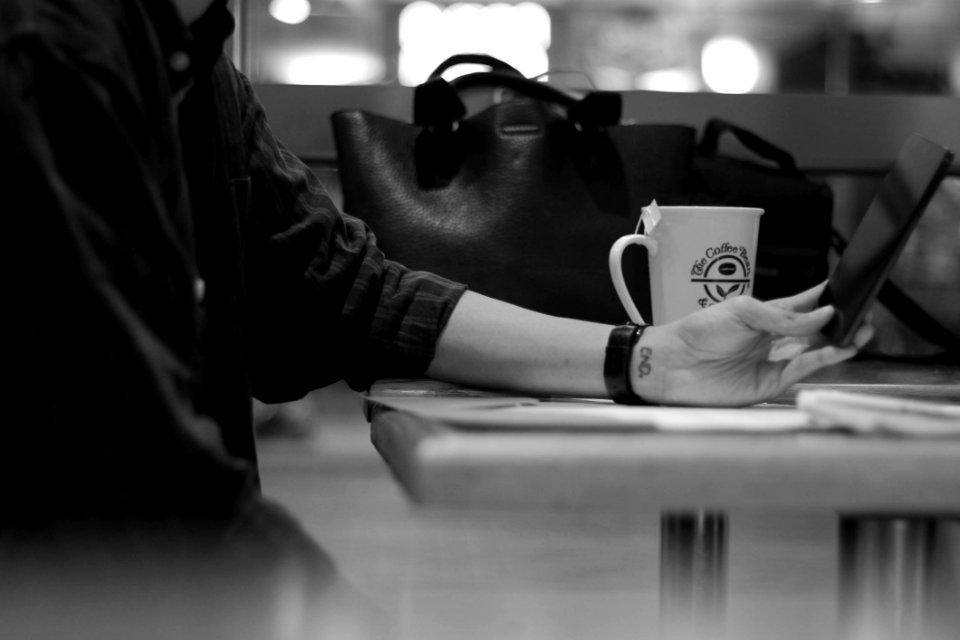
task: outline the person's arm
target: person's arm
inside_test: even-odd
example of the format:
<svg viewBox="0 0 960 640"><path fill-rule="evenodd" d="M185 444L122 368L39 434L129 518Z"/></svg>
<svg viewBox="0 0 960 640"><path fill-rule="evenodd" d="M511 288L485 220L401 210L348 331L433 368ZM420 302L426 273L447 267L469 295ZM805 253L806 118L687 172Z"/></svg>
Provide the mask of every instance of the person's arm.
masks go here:
<svg viewBox="0 0 960 640"><path fill-rule="evenodd" d="M605 324L556 317L532 311L467 290L456 307L438 343L435 357L427 371L428 377L466 385L506 389L533 394L563 394L602 398L606 393L602 374L605 348L611 327Z"/></svg>
<svg viewBox="0 0 960 640"><path fill-rule="evenodd" d="M666 325L646 328L629 361L633 391L651 403L724 406L752 404L779 394L814 371L853 357L858 347L842 349L824 344L819 332L834 312L830 307L815 309L821 286L788 299L764 303L750 297L738 297ZM439 342L436 355L427 372L430 377L463 384L499 388L528 393L607 397L602 371L605 349L612 326L546 316L468 292L456 307ZM856 346L863 346L872 332L868 326L859 333Z"/></svg>
<svg viewBox="0 0 960 640"><path fill-rule="evenodd" d="M271 133L265 113L246 78L230 66L230 78L242 109L242 135L249 163L251 192L244 272L246 282L248 367L254 397L265 402L289 401L343 378L354 390L364 390L376 379L388 377L422 377L434 354L436 340L465 287L432 273L412 270L389 259L378 246L374 233L360 218L338 210L315 174Z"/></svg>

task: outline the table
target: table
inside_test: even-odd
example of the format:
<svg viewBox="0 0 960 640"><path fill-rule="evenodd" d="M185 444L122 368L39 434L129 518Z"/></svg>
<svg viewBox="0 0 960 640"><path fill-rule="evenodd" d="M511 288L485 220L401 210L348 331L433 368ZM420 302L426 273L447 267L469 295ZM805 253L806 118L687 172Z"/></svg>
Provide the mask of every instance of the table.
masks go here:
<svg viewBox="0 0 960 640"><path fill-rule="evenodd" d="M417 406L441 401L450 403L515 401L512 395L417 381L383 381L374 386L367 400L373 442L411 498L422 506L461 509L611 511L660 510L661 516L661 620L679 636L694 636L717 624L724 610L728 513L746 509L794 509L837 513L840 527L839 574L845 637L936 637L943 629L943 594L931 592L936 572L934 553L941 523L960 511L960 439L899 439L854 437L840 433L789 432L780 434L706 433L660 433L656 431L603 428L514 429L467 428L417 411ZM858 361L827 369L763 409L789 406L798 390L817 387L960 402L960 367ZM948 576L947 597L957 601L956 578Z"/></svg>

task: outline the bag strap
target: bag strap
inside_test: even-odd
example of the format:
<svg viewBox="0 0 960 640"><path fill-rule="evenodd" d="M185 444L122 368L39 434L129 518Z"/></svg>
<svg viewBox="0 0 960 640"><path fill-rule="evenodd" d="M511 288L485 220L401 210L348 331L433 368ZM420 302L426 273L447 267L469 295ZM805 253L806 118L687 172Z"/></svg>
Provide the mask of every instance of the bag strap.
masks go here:
<svg viewBox="0 0 960 640"><path fill-rule="evenodd" d="M464 64L479 65L487 66L490 70L523 77L523 74L513 66L491 55L480 53L463 53L452 55L438 65L429 75L428 80L440 78L443 73L452 67Z"/></svg>
<svg viewBox="0 0 960 640"><path fill-rule="evenodd" d="M960 355L960 337L942 324L898 286L888 279L882 286L877 299L888 308L893 315L919 335L954 355ZM843 253L848 243L837 231L832 230L832 243L835 250L839 253Z"/></svg>
<svg viewBox="0 0 960 640"><path fill-rule="evenodd" d="M480 53L465 53L449 56L431 73L427 81L417 87L414 96L414 124L438 131L448 131L455 128L455 123L465 117L467 110L461 98L462 93L479 88L506 88L524 96L563 108L567 113L568 118L584 129L594 130L619 123L622 113L622 99L619 93L604 91L591 91L581 98L544 82L525 77L519 70L496 57ZM441 77L446 70L461 64L477 64L489 67L489 71L472 73L457 77L448 82Z"/></svg>
<svg viewBox="0 0 960 640"><path fill-rule="evenodd" d="M477 88L507 88L527 97L558 106L566 110L568 118L583 128L592 130L619 124L622 112L622 99L619 93L606 91L590 92L581 99L546 83L506 73L492 71L474 73L459 77L449 82L441 78L430 79L416 88L414 96L414 124L438 130L452 129L455 123L464 117L467 111L460 97L460 93Z"/></svg>
<svg viewBox="0 0 960 640"><path fill-rule="evenodd" d="M730 133L745 147L757 155L774 163L785 172L797 175L801 174L792 155L785 150L764 139L752 132L723 119L715 118L707 122L701 139L697 147L697 153L706 156L717 155L721 134Z"/></svg>

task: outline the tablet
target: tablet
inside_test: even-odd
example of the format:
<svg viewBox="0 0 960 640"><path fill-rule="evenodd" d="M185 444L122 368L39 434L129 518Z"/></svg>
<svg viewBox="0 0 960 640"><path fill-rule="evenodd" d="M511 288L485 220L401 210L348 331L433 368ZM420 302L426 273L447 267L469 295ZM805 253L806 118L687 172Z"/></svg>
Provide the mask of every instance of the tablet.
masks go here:
<svg viewBox="0 0 960 640"><path fill-rule="evenodd" d="M836 309L835 315L822 331L833 343L843 346L849 345L923 212L947 171L953 158L952 152L918 135L913 135L904 144L830 276L819 305L833 305Z"/></svg>

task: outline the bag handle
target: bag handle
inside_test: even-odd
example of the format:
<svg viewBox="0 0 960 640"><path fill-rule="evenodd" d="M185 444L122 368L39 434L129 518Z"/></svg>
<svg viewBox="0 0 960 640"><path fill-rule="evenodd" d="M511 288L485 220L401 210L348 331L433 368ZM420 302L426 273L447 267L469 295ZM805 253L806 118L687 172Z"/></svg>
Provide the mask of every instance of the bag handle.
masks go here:
<svg viewBox="0 0 960 640"><path fill-rule="evenodd" d="M491 55L480 53L462 53L452 55L438 65L429 75L428 80L439 78L444 72L453 67L464 64L481 65L487 66L490 70L515 75L523 78L523 74L513 66Z"/></svg>
<svg viewBox="0 0 960 640"><path fill-rule="evenodd" d="M507 88L533 99L556 105L565 109L569 119L584 128L592 130L618 124L622 113L622 99L618 93L606 91L591 92L579 99L548 84L505 73L492 71L474 73L459 77L450 82L438 77L416 87L414 98L414 124L437 130L448 130L468 113L460 97L460 93L474 88Z"/></svg>
<svg viewBox="0 0 960 640"><path fill-rule="evenodd" d="M720 136L725 133L731 133L745 147L757 155L773 162L783 171L797 175L801 174L792 155L785 150L764 139L752 132L723 119L713 118L707 122L701 139L697 147L697 151L700 155L709 156L717 155Z"/></svg>
<svg viewBox="0 0 960 640"><path fill-rule="evenodd" d="M414 124L438 131L449 131L466 115L467 110L460 96L464 92L479 88L507 88L527 97L558 106L566 110L568 118L583 129L593 130L618 124L622 114L622 98L617 92L593 91L580 98L546 83L525 77L512 66L492 56L484 54L456 54L448 58L436 68L427 81L417 87L414 96ZM444 71L459 64L483 64L490 67L491 71L470 73L456 78L448 82L440 76Z"/></svg>

